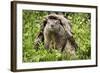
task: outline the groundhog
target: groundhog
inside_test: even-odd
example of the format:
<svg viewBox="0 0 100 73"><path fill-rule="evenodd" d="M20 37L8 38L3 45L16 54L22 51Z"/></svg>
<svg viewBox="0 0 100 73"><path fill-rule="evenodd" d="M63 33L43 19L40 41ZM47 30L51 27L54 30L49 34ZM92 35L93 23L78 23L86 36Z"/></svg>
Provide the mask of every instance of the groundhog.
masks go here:
<svg viewBox="0 0 100 73"><path fill-rule="evenodd" d="M64 29L61 24L60 20L55 18L48 18L47 21L47 23L44 29L43 36L44 34L44 43L46 48L56 49L61 50L63 47L66 40L66 38L65 33L66 33Z"/></svg>
<svg viewBox="0 0 100 73"><path fill-rule="evenodd" d="M70 21L66 19L63 15L52 13L54 14L50 14L45 17L45 20L44 20L40 30L40 32L36 40L36 44L40 43L41 41L45 43L44 44L45 48L50 49L56 49L62 52L69 53L73 55L75 55L75 48L77 48L77 45L74 39L72 34Z"/></svg>

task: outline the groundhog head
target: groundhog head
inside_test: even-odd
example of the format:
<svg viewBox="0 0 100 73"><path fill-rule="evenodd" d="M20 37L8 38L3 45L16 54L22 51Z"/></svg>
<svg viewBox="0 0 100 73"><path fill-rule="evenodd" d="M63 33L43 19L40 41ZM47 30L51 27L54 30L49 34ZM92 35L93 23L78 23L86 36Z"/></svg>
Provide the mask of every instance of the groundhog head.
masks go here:
<svg viewBox="0 0 100 73"><path fill-rule="evenodd" d="M54 19L49 19L48 18L47 23L45 27L47 27L47 29L51 32L59 32L61 25L61 24L60 20Z"/></svg>
<svg viewBox="0 0 100 73"><path fill-rule="evenodd" d="M45 19L43 23L42 28L43 30L46 26L48 29L48 30L52 32L52 31L55 32L53 31L58 32L59 32L60 28L63 27L63 26L60 19L58 18L56 14L51 14L49 15L45 18Z"/></svg>

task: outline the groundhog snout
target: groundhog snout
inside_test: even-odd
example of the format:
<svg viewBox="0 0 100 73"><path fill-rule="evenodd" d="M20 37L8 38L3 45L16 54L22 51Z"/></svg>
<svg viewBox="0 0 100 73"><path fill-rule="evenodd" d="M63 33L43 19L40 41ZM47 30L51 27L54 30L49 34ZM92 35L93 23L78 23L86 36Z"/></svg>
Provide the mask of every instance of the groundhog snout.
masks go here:
<svg viewBox="0 0 100 73"><path fill-rule="evenodd" d="M52 29L54 26L55 25L51 25Z"/></svg>

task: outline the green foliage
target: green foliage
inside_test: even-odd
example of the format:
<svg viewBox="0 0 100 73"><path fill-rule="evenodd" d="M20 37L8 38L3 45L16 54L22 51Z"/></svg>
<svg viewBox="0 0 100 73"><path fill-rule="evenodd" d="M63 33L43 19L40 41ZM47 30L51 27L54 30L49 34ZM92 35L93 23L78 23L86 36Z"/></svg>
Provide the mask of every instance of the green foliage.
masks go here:
<svg viewBox="0 0 100 73"><path fill-rule="evenodd" d="M72 23L72 31L74 34L74 38L75 38L79 48L77 50L77 55L79 59L89 59L91 54L91 32L90 34L91 30L90 18L90 14L88 13L69 13L68 18L68 20L69 18Z"/></svg>
<svg viewBox="0 0 100 73"><path fill-rule="evenodd" d="M48 12L44 11L37 11L27 10L23 10L23 35L22 33L23 39L23 62L33 62L48 61L55 61L68 60L72 60L74 59L70 54L62 53L57 50L51 49L53 50L48 50L45 48L44 47L43 43L40 44L38 50L35 48L34 47L34 39L36 38L38 31L39 33L40 28L40 24L42 23L44 16L48 15ZM91 33L90 27L91 29L90 18L91 18L89 13L74 13L68 12L70 13L65 13L66 18L67 18L71 21L72 25L72 31L74 35L74 37L78 45L78 49L77 47L76 52L77 59L90 59L91 57L91 37L90 39L91 34L90 31Z"/></svg>

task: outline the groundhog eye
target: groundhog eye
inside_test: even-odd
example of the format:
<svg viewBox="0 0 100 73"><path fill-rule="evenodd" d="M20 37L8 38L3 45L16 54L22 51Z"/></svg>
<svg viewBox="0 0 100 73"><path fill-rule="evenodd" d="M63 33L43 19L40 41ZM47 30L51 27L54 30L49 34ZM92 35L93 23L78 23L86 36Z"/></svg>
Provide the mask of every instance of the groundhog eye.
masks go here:
<svg viewBox="0 0 100 73"><path fill-rule="evenodd" d="M56 19L55 24L59 24L60 22L61 21L57 20Z"/></svg>

